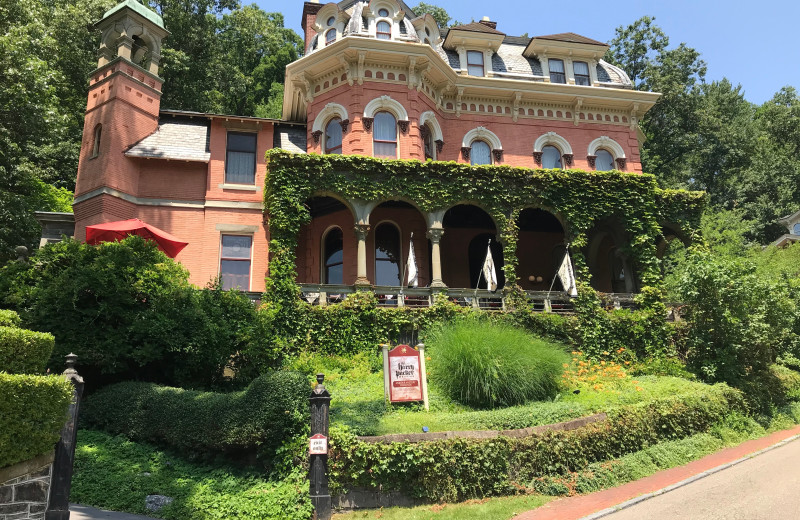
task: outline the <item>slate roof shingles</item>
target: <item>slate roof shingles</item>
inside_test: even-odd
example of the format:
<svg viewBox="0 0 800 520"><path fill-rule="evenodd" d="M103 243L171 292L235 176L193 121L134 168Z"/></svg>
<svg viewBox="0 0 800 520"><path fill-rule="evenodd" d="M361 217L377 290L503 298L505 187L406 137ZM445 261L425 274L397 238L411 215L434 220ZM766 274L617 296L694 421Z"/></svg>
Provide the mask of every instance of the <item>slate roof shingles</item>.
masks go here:
<svg viewBox="0 0 800 520"><path fill-rule="evenodd" d="M208 122L176 119L161 120L156 131L138 142L126 151L125 155L129 157L155 158L201 162L208 162L210 158L209 147L210 132Z"/></svg>

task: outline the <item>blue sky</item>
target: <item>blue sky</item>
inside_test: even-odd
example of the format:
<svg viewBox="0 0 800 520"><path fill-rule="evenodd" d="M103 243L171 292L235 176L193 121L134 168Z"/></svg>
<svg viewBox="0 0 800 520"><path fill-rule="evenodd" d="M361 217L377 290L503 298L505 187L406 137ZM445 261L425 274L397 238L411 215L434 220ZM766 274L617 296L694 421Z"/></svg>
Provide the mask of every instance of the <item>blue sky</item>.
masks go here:
<svg viewBox="0 0 800 520"><path fill-rule="evenodd" d="M675 0L663 1L609 0L601 2L585 0L561 1L461 0L441 0L426 2L445 8L452 18L466 23L487 16L498 23L497 29L514 36L527 32L530 36L567 32L574 32L602 41L610 41L617 26L629 24L644 15L653 16L670 39L670 48L683 42L701 52L701 56L708 64L707 81L713 81L726 77L736 84L742 84L747 100L759 104L769 99L783 86L790 85L800 89L800 2L793 0L764 0L757 2L738 0ZM300 26L303 1L255 0L264 10L283 12L287 25L303 36ZM411 0L406 3L413 8L419 1Z"/></svg>

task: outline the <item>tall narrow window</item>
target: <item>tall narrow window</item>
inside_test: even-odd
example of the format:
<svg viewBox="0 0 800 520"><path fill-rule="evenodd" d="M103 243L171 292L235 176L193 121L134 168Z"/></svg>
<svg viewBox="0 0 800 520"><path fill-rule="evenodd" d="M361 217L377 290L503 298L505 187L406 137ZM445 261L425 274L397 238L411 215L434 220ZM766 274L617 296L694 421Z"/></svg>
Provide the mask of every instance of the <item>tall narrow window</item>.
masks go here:
<svg viewBox="0 0 800 520"><path fill-rule="evenodd" d="M550 74L550 83L566 83L566 78L565 73L564 64L563 60L557 59L549 59L548 63Z"/></svg>
<svg viewBox="0 0 800 520"><path fill-rule="evenodd" d="M556 147L552 146L545 146L542 150L542 168L562 168L561 157L561 153Z"/></svg>
<svg viewBox="0 0 800 520"><path fill-rule="evenodd" d="M373 152L375 157L390 158L397 158L397 124L394 116L387 112L378 112L374 117L373 144Z"/></svg>
<svg viewBox="0 0 800 520"><path fill-rule="evenodd" d="M484 56L483 52L479 51L467 51L467 62L468 74L471 76L484 76Z"/></svg>
<svg viewBox="0 0 800 520"><path fill-rule="evenodd" d="M589 68L586 62L575 61L573 64L573 68L575 80L576 85L590 86L591 84L589 73Z"/></svg>
<svg viewBox="0 0 800 520"><path fill-rule="evenodd" d="M378 226L375 235L375 284L386 286L397 286L401 285L400 274L401 251L400 242L400 232L393 224L383 223Z"/></svg>
<svg viewBox="0 0 800 520"><path fill-rule="evenodd" d="M226 170L225 182L235 184L255 184L256 144L256 134L252 133L228 132L227 137Z"/></svg>
<svg viewBox="0 0 800 520"><path fill-rule="evenodd" d="M220 264L220 273L222 284L224 289L236 289L247 291L250 289L250 277L252 237L239 235L222 235L222 242Z"/></svg>
<svg viewBox="0 0 800 520"><path fill-rule="evenodd" d="M101 138L102 130L102 126L103 125L99 124L95 126L93 139L92 152L91 157L96 157L99 155Z"/></svg>
<svg viewBox="0 0 800 520"><path fill-rule="evenodd" d="M383 39L387 40L391 39L391 26L388 22L384 21L379 21L376 26L376 37L379 39Z"/></svg>
<svg viewBox="0 0 800 520"><path fill-rule="evenodd" d="M342 134L341 119L337 117L330 120L326 126L325 137L325 154L342 154Z"/></svg>
<svg viewBox="0 0 800 520"><path fill-rule="evenodd" d="M326 45L328 45L332 43L336 40L336 29L331 29L327 30L325 37L326 41Z"/></svg>
<svg viewBox="0 0 800 520"><path fill-rule="evenodd" d="M471 143L470 160L471 165L483 165L492 164L491 150L489 145L484 141L480 140L476 140Z"/></svg>
<svg viewBox="0 0 800 520"><path fill-rule="evenodd" d="M614 159L610 152L606 150L602 149L598 149L595 153L596 153L595 168L598 171L609 171L614 169Z"/></svg>
<svg viewBox="0 0 800 520"><path fill-rule="evenodd" d="M325 235L323 256L324 262L323 283L330 284L343 284L343 234L341 229L337 227L332 229Z"/></svg>
<svg viewBox="0 0 800 520"><path fill-rule="evenodd" d="M435 151L435 147L434 136L430 126L424 125L422 128L425 158L436 160Z"/></svg>

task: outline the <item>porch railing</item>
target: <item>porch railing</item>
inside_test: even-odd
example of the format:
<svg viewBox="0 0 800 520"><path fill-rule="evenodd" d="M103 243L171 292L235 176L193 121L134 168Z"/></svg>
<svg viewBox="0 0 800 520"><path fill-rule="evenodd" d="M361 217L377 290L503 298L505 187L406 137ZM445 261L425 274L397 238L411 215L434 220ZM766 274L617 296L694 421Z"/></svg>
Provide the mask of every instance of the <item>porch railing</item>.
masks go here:
<svg viewBox="0 0 800 520"><path fill-rule="evenodd" d="M493 292L484 289L454 288L436 288L426 287L418 288L390 286L370 286L370 290L375 294L381 307L400 307L419 308L430 307L433 303L435 295L443 294L452 302L461 306L490 311L506 311L506 303L501 291ZM348 296L364 288L350 285L316 284L299 284L301 289L301 297L311 305L324 306L341 302ZM550 312L568 314L574 311L572 300L566 293L559 291L525 291L525 295L532 304L535 312ZM631 309L636 307L633 293L602 293L601 295L609 308L623 309ZM261 293L247 293L254 300L261 300Z"/></svg>

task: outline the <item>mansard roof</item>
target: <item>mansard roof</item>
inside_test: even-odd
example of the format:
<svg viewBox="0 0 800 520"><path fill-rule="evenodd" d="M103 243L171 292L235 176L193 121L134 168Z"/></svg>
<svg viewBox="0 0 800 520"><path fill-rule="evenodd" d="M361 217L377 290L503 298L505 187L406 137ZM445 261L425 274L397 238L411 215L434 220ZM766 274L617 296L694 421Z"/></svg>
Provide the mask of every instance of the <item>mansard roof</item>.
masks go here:
<svg viewBox="0 0 800 520"><path fill-rule="evenodd" d="M478 22L473 22L468 24L451 27L450 30L455 31L465 31L476 32L499 35L504 35L506 34L493 28L485 24Z"/></svg>

